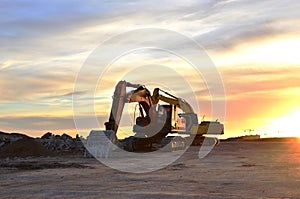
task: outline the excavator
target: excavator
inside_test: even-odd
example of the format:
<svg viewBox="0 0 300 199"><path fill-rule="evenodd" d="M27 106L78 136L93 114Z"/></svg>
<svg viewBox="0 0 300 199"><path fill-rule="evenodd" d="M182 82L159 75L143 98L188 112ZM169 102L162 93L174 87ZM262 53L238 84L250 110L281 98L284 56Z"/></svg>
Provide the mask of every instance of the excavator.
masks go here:
<svg viewBox="0 0 300 199"><path fill-rule="evenodd" d="M108 122L105 122L105 126L106 132L114 133L116 138L125 103L136 103L139 111L138 117L135 118L135 123L133 127L134 136L131 136L124 139L117 139L117 145L127 151L133 152L144 151L152 151L160 149L170 143L173 149L182 149L186 147L189 142L193 145L200 145L203 140L205 135L211 134L216 135L224 134L224 125L217 121L202 121L199 125L197 115L193 110L192 106L185 100L175 96L159 88L155 88L152 95L150 91L143 85L129 83L131 82L121 81L116 85L114 92L112 106ZM175 118L179 108L182 112L177 114L178 118L185 123L185 127L182 131L177 125L178 124L172 125L172 120Z"/></svg>

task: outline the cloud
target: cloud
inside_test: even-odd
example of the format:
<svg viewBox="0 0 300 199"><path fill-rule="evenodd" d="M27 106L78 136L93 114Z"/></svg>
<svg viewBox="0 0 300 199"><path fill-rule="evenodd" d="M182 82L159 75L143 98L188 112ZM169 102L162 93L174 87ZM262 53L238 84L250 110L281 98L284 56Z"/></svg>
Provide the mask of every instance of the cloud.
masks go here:
<svg viewBox="0 0 300 199"><path fill-rule="evenodd" d="M193 37L208 49L227 50L242 42L269 37L278 34L290 33L295 30L299 31L294 22L282 24L282 20L299 19L299 5L293 1L288 2L276 1L257 1L253 2L239 1L190 1L186 2L174 1L156 1L144 2L132 1L126 4L122 1L87 1L83 2L77 1L68 2L56 1L46 2L22 1L2 1L0 8L3 15L0 19L0 38L1 46L0 51L4 60L15 59L24 59L58 57L65 57L73 54L90 51L99 43L106 39L123 31L141 27L157 27L170 29L185 33ZM167 7L160 6L168 3Z"/></svg>
<svg viewBox="0 0 300 199"><path fill-rule="evenodd" d="M46 97L47 95L51 95L51 93L58 93L65 92L73 88L74 76L70 75L57 75L45 72L39 73L35 73L34 68L32 71L28 70L16 70L1 72L0 75L0 82L1 82L0 86L1 96L0 101L33 101L41 97Z"/></svg>
<svg viewBox="0 0 300 199"><path fill-rule="evenodd" d="M280 91L288 90L294 88L299 88L300 79L298 74L300 74L300 67L296 66L276 67L271 67L263 66L265 67L253 66L243 66L245 67L223 68L221 69L221 73L225 84L226 90L227 98L230 99L230 97L242 97L246 95L257 94L262 96L259 98L268 97L271 92L280 99Z"/></svg>
<svg viewBox="0 0 300 199"><path fill-rule="evenodd" d="M289 34L294 31L294 34L299 34L300 28L294 26L295 20L299 20L300 15L298 11L300 7L300 5L293 2L271 1L257 1L253 2L241 1L230 1L227 3L217 4L209 14L200 20L204 26L210 26L212 30L204 34L195 35L195 39L202 44L205 48L215 50L227 51L242 43L246 43L258 40L267 39L274 36ZM191 16L195 20L198 16Z"/></svg>
<svg viewBox="0 0 300 199"><path fill-rule="evenodd" d="M273 118L279 117L283 114L299 108L300 95L299 94L300 90L299 84L300 80L298 75L300 72L300 67L296 66L277 67L265 66L246 66L240 67L234 66L236 67L225 67L220 70L224 81L226 93L227 106L226 123L226 128L232 132L241 133L246 128L258 128Z"/></svg>
<svg viewBox="0 0 300 199"><path fill-rule="evenodd" d="M87 93L87 91L78 91L76 92L69 92L64 94L58 95L54 95L46 98L49 98L47 99L52 98L59 98L72 97L74 95L83 95Z"/></svg>

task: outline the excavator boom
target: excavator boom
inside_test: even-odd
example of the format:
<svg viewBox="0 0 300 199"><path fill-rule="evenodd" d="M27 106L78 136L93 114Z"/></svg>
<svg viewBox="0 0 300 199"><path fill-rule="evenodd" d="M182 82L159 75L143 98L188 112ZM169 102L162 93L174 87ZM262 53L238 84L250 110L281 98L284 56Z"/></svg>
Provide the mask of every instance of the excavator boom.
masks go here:
<svg viewBox="0 0 300 199"><path fill-rule="evenodd" d="M151 102L150 95L151 97L149 90L147 89L143 86L139 84L133 84L125 81L121 81L116 85L115 89L115 93L114 91L112 106L109 118L109 121L105 123L106 129L107 130L112 130L116 133L117 133L120 121L125 103L138 102L144 110L146 112L146 116L150 115L149 114L149 110L151 106ZM126 88L128 88L129 87L133 88L135 89L129 92L126 92Z"/></svg>

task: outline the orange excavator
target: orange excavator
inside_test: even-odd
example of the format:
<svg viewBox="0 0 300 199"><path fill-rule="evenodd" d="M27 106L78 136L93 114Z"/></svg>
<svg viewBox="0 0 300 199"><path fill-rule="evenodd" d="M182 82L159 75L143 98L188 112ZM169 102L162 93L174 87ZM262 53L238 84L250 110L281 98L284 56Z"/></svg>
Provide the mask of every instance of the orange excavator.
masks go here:
<svg viewBox="0 0 300 199"><path fill-rule="evenodd" d="M118 141L118 145L128 151L152 151L163 147L167 144L171 142L177 143L178 147L184 148L189 141L194 145L199 145L203 140L205 135L211 134L216 135L224 134L224 125L219 122L202 121L199 125L197 116L194 112L190 104L186 101L158 88L155 88L152 95L148 89L143 85L130 83L125 81L120 81L116 86L114 92L112 106L108 122L105 123L106 131L113 132L117 138L117 134L125 103L136 103L139 108L139 116L135 118L135 123L133 126L133 131L135 135ZM183 112L177 116L185 121L185 129L178 134L180 128L172 126L172 116L176 114L178 108ZM171 135L177 133L176 137ZM160 104L160 102L164 102L166 104ZM173 145L176 149L176 144ZM126 91L131 88L129 92Z"/></svg>

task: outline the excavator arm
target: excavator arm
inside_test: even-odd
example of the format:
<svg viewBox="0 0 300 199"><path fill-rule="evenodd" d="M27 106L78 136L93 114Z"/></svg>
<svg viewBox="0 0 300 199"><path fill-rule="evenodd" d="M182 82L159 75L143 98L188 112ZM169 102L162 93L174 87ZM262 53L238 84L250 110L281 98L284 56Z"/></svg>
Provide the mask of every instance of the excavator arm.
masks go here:
<svg viewBox="0 0 300 199"><path fill-rule="evenodd" d="M182 110L186 113L194 113L193 109L188 102L187 102L183 99L182 98L178 98L170 94L169 93L158 88L155 88L152 96L152 100L154 104L157 104L159 101L160 100L176 106ZM160 91L170 96L171 97L167 97L159 94L159 90Z"/></svg>
<svg viewBox="0 0 300 199"><path fill-rule="evenodd" d="M144 110L146 114L144 117L149 117L149 111L152 103L151 100L151 95L148 89L146 88L142 85L138 84L134 84L124 81L120 81L116 86L114 92L112 106L109 118L109 121L105 123L106 130L112 130L117 134L118 129L125 103L138 102L140 106L140 110L143 115L143 113L142 109ZM130 92L126 92L126 88L129 88L127 87L136 88Z"/></svg>

